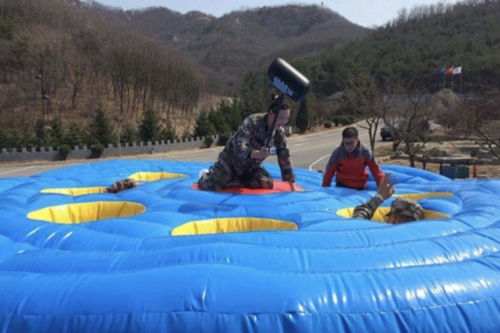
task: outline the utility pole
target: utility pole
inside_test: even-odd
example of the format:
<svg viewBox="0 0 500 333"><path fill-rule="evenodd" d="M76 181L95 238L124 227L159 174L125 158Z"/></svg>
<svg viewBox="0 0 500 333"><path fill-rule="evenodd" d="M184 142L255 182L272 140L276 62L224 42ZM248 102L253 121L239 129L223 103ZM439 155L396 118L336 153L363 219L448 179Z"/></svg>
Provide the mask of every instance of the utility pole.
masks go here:
<svg viewBox="0 0 500 333"><path fill-rule="evenodd" d="M121 156L121 143L120 139L121 129L122 118L121 115L118 115L114 117L115 121L118 125L118 143L118 152L120 158Z"/></svg>

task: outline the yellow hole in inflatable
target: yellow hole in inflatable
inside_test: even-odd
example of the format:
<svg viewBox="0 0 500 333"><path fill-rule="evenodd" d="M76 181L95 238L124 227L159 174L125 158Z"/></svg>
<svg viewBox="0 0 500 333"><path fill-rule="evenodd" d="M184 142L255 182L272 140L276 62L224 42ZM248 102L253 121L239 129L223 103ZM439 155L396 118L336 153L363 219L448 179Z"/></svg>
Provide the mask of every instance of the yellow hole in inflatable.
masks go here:
<svg viewBox="0 0 500 333"><path fill-rule="evenodd" d="M72 196L78 196L92 194L101 193L105 193L106 191L106 187L88 187L84 188L61 188L45 189L40 192L43 193L51 193L67 195Z"/></svg>
<svg viewBox="0 0 500 333"><path fill-rule="evenodd" d="M134 174L133 174L127 178L133 179L137 181L142 181L151 182L166 179L183 178L187 176L183 174L170 173L164 172L139 172Z"/></svg>
<svg viewBox="0 0 500 333"><path fill-rule="evenodd" d="M146 211L146 207L141 204L130 202L120 201L122 202L110 202L102 201L100 202L96 202L73 204L55 206L44 208L30 213L26 216L31 219L64 224L75 224L112 218L123 217L128 217L140 214Z"/></svg>
<svg viewBox="0 0 500 333"><path fill-rule="evenodd" d="M416 201L427 198L436 197L452 197L454 193L448 192L428 192L430 193L426 193L406 194L394 195L394 197L404 198L409 199L416 200Z"/></svg>
<svg viewBox="0 0 500 333"><path fill-rule="evenodd" d="M245 217L240 217L236 218L223 218L199 221L190 222L175 228L172 232L172 236L201 235L222 233L245 232L272 230L297 230L297 226L295 223L272 219Z"/></svg>
<svg viewBox="0 0 500 333"><path fill-rule="evenodd" d="M375 212L371 220L381 222L387 222L387 218L386 215L390 212L390 207L379 207ZM428 210L423 210L423 220L432 219L438 219L449 218L450 216L445 214L434 211ZM344 208L346 209L341 209L337 211L337 215L348 218L352 218L354 210L354 208Z"/></svg>

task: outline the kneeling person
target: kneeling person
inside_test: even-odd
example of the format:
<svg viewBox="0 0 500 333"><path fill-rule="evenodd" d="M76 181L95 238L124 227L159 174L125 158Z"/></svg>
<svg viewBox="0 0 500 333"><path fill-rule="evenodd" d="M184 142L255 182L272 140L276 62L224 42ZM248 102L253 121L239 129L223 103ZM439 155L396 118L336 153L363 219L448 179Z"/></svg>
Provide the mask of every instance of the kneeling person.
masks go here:
<svg viewBox="0 0 500 333"><path fill-rule="evenodd" d="M288 103L285 99L280 106L276 100L271 105L266 113L249 115L243 122L236 133L230 139L214 164L209 171L201 176L198 182L199 189L212 191L226 188L236 183L242 187L254 189L273 189L273 180L269 173L262 167L262 163L270 154L270 149L265 146L267 138L273 135L272 141L276 148L276 152L281 171L283 181L289 181L293 190L295 190L294 184L295 178L289 152L287 148L283 126L288 122L291 111ZM275 116L278 116L274 129L271 129Z"/></svg>

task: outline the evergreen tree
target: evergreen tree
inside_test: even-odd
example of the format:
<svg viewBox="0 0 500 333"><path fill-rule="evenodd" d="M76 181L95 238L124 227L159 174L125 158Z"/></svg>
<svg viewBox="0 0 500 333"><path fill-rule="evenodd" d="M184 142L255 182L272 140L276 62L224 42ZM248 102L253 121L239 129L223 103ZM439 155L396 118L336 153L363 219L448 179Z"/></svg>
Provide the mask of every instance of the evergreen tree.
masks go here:
<svg viewBox="0 0 500 333"><path fill-rule="evenodd" d="M22 135L20 141L20 145L21 147L32 148L36 147L36 140L33 134L33 130L31 126L30 125L26 125L22 130Z"/></svg>
<svg viewBox="0 0 500 333"><path fill-rule="evenodd" d="M213 108L209 111L208 116L208 121L213 125L216 134L227 134L231 132L231 128L230 127L226 121L226 118L224 114L221 110L220 108Z"/></svg>
<svg viewBox="0 0 500 333"><path fill-rule="evenodd" d="M110 120L108 116L103 108L98 108L95 113L88 130L90 143L95 144L100 143L106 147L108 144L113 143L114 139L113 127Z"/></svg>
<svg viewBox="0 0 500 333"><path fill-rule="evenodd" d="M8 135L7 131L4 126L0 126L0 149L7 148Z"/></svg>
<svg viewBox="0 0 500 333"><path fill-rule="evenodd" d="M194 137L202 137L210 135L214 135L216 134L216 130L214 126L209 120L208 116L208 112L204 112L199 115L199 116L196 121L194 133L193 132Z"/></svg>
<svg viewBox="0 0 500 333"><path fill-rule="evenodd" d="M14 151L21 147L22 145L22 139L17 131L13 130L15 131L11 131L9 137L8 135L7 147L10 151Z"/></svg>
<svg viewBox="0 0 500 333"><path fill-rule="evenodd" d="M161 135L162 141L163 139L166 143L169 139L170 142L173 142L178 139L176 132L170 121L167 121L164 128L163 129Z"/></svg>
<svg viewBox="0 0 500 333"><path fill-rule="evenodd" d="M50 133L48 129L48 122L43 119L37 119L35 123L35 143L38 148L49 146L51 142Z"/></svg>
<svg viewBox="0 0 500 333"><path fill-rule="evenodd" d="M62 142L63 135L64 133L61 120L58 118L54 118L50 123L50 129L51 127L50 135L52 143L55 146L59 146Z"/></svg>
<svg viewBox="0 0 500 333"><path fill-rule="evenodd" d="M79 124L75 122L71 122L67 131L63 137L62 142L71 146L72 148L77 147L82 147L85 143L85 133L83 129Z"/></svg>
<svg viewBox="0 0 500 333"><path fill-rule="evenodd" d="M184 139L188 139L192 138L192 136L189 130L186 128L183 132L181 138Z"/></svg>
<svg viewBox="0 0 500 333"><path fill-rule="evenodd" d="M120 138L122 144L123 143L132 143L137 142L137 131L133 123L127 123L123 126Z"/></svg>
<svg viewBox="0 0 500 333"><path fill-rule="evenodd" d="M146 142L155 142L160 139L161 131L161 125L159 117L153 109L147 109L142 116L141 122L139 126L139 137L141 141Z"/></svg>
<svg viewBox="0 0 500 333"><path fill-rule="evenodd" d="M227 124L232 132L236 132L240 125L242 121L241 116L241 103L240 99L234 97L232 103L228 103L222 100L219 106L220 111L224 117Z"/></svg>
<svg viewBox="0 0 500 333"><path fill-rule="evenodd" d="M296 125L300 132L303 133L309 128L309 111L307 103L307 98L300 103L300 105L296 120Z"/></svg>
<svg viewBox="0 0 500 333"><path fill-rule="evenodd" d="M241 118L245 118L249 115L255 113L259 113L267 111L266 109L270 101L270 94L268 92L270 85L264 72L249 72L244 77L240 93L241 99Z"/></svg>

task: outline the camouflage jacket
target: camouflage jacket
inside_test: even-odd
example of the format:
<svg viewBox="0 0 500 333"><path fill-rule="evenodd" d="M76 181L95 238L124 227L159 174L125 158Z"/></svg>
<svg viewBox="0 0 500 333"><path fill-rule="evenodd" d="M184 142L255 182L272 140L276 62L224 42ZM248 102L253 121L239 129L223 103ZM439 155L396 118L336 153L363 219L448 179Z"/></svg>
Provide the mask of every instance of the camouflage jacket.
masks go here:
<svg viewBox="0 0 500 333"><path fill-rule="evenodd" d="M220 157L225 159L227 163L229 159L234 168L240 174L245 171L261 167L262 160L252 159L250 156L252 150L260 150L265 144L268 136L272 134L267 125L267 114L253 114L249 116L244 120L235 134L227 143ZM280 128L275 131L273 139L270 144L275 147L279 165L280 165L282 178L283 181L295 181L289 150L287 149L284 129Z"/></svg>
<svg viewBox="0 0 500 333"><path fill-rule="evenodd" d="M378 207L382 204L384 200L376 196L373 197L363 204L356 206L353 213L353 218L358 218L370 220L373 216Z"/></svg>

